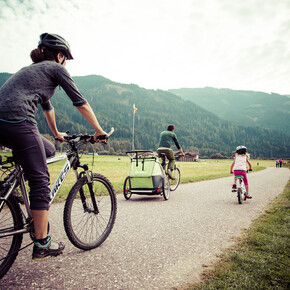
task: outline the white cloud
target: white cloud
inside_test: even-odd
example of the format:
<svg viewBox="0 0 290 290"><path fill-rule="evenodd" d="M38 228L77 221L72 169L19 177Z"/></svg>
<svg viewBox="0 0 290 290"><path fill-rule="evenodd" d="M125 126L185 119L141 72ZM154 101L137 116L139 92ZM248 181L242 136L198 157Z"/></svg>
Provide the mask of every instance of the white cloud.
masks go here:
<svg viewBox="0 0 290 290"><path fill-rule="evenodd" d="M20 67L30 63L29 54L37 45L39 35L44 32L51 32L60 34L70 42L75 60L71 62L67 66L72 75L98 74L118 82L133 83L149 88L158 88L163 89L183 87L197 87L210 86L290 94L288 66L290 57L289 46L290 39L289 22L290 5L288 0L248 0L236 2L225 0L207 0L203 1L193 0L125 0L121 1L113 0L65 0L61 1L47 0L6 1L0 0L0 71L16 72Z"/></svg>

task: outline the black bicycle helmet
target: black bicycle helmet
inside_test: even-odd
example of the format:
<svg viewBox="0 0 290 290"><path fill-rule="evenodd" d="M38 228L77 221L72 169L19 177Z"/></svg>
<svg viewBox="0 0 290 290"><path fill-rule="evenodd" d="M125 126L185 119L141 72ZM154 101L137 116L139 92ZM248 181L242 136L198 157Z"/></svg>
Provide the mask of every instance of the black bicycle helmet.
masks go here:
<svg viewBox="0 0 290 290"><path fill-rule="evenodd" d="M69 59L73 59L73 57L71 53L70 47L68 43L65 39L58 35L56 34L44 33L40 35L40 40L38 44L38 46L41 50L42 46L54 49L58 49L64 52L68 60Z"/></svg>

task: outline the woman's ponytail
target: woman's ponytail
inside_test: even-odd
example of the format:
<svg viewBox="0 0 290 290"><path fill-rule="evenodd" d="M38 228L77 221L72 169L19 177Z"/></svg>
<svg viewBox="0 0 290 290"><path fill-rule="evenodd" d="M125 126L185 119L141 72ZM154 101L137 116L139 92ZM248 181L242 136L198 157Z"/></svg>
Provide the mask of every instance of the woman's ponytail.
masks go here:
<svg viewBox="0 0 290 290"><path fill-rule="evenodd" d="M37 48L33 50L32 50L30 54L31 60L32 58L33 63L37 63L42 61L45 60L45 56L43 52L38 48Z"/></svg>
<svg viewBox="0 0 290 290"><path fill-rule="evenodd" d="M63 53L62 51L49 48L45 47L40 48L37 48L31 51L30 56L34 64L45 60L55 61L58 62L57 58L57 54L61 52L62 53Z"/></svg>

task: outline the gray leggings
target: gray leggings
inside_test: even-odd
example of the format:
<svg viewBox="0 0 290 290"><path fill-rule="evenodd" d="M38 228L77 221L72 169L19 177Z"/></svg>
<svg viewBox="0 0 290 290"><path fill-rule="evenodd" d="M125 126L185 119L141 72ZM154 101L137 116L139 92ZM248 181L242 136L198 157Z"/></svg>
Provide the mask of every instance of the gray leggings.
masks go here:
<svg viewBox="0 0 290 290"><path fill-rule="evenodd" d="M29 196L30 200L30 208L34 210L49 210L50 194L50 178L46 162L46 158L55 155L55 149L53 144L43 137L40 134L36 126L27 121L23 121L18 123L9 123L0 121L0 144L12 149L15 159L22 167L30 188L30 192Z"/></svg>

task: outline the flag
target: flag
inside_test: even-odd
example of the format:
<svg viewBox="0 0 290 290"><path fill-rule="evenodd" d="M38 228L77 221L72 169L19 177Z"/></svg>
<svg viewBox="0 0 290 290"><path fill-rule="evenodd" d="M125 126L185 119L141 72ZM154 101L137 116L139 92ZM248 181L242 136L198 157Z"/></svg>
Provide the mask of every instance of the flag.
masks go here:
<svg viewBox="0 0 290 290"><path fill-rule="evenodd" d="M133 108L134 112L133 111L134 115L137 110L137 107L136 109L135 104L133 104Z"/></svg>

